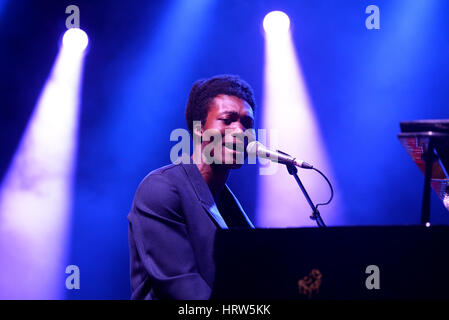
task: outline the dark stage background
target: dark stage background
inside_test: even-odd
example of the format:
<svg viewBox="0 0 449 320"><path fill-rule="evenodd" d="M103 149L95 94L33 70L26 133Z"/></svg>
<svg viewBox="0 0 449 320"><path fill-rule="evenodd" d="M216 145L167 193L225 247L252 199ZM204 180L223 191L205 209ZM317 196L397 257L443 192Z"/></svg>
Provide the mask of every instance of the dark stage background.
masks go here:
<svg viewBox="0 0 449 320"><path fill-rule="evenodd" d="M449 65L448 60L449 0L306 1L295 0L159 1L12 1L0 1L1 84L0 133L0 178L4 177L59 50L59 42L65 30L65 7L75 3L80 9L81 27L89 35L89 47L85 60L79 122L74 196L70 232L69 264L78 265L81 271L81 290L66 290L66 299L126 299L130 298L127 217L136 188L143 177L153 169L169 163L170 133L174 128L185 128L184 108L191 85L197 79L223 73L239 74L253 86L257 100L256 125L260 125L263 95L264 51L263 18L270 10L282 10L289 15L296 54L300 58L307 87L339 188L337 192L344 207L344 215L338 225L399 225L419 223L423 177L398 140L399 122L404 120L449 118ZM229 184L252 220L257 216L257 166L245 166L232 174ZM432 192L432 221L436 224L449 224L449 214L439 199ZM381 10L381 30L367 30L365 7L376 4Z"/></svg>

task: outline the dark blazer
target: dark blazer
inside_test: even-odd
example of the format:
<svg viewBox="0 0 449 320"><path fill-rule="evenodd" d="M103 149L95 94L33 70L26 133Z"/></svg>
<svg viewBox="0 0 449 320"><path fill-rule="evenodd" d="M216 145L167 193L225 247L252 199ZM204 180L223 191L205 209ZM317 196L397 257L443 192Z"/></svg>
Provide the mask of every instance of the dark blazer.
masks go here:
<svg viewBox="0 0 449 320"><path fill-rule="evenodd" d="M215 271L213 256L213 247L216 228L226 229L228 226L223 216L241 227L254 228L235 197L226 185L221 197L227 204L226 215L220 214L211 192L195 164L173 164L158 169L147 175L138 187L128 218L129 226L130 262L132 299L210 299Z"/></svg>

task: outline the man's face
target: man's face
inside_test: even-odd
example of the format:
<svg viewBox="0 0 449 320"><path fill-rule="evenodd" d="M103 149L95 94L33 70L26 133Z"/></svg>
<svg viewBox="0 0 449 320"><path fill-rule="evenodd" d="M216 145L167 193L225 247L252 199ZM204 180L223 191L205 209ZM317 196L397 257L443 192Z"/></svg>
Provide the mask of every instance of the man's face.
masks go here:
<svg viewBox="0 0 449 320"><path fill-rule="evenodd" d="M234 96L224 95L218 95L213 100L210 105L207 117L203 127L203 132L210 129L217 130L220 134L222 139L220 155L214 154L213 156L216 161L222 161L219 163L225 163L225 159L231 159L231 163L227 160L228 165L232 168L239 168L243 163L242 159L246 158L246 147L249 139L244 139L244 132L249 129L246 133L250 140L255 138L253 129L254 123L254 117L252 108L246 101ZM211 142L203 141L202 148Z"/></svg>

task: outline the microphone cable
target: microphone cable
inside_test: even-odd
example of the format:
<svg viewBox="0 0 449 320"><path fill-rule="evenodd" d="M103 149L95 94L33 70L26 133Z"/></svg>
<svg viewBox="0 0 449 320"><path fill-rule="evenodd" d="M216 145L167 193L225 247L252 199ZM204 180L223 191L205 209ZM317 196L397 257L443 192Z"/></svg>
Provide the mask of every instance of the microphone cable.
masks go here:
<svg viewBox="0 0 449 320"><path fill-rule="evenodd" d="M328 205L332 200L334 196L334 191L333 187L331 183L324 173L323 173L319 170L314 167L311 169L314 170L320 174L327 182L330 188L331 193L330 198L327 202L320 203L316 205L316 209L318 210L318 207L321 206Z"/></svg>

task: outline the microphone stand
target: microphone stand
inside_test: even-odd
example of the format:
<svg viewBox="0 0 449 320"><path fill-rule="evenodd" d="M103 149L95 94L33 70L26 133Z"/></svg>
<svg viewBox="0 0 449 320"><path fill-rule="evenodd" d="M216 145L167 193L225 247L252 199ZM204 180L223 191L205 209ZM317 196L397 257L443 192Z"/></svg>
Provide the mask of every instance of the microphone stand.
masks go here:
<svg viewBox="0 0 449 320"><path fill-rule="evenodd" d="M315 220L319 228L320 227L326 227L320 213L316 207L313 203L305 188L297 174L298 170L296 166L292 164L285 164L290 175L294 176L295 179L303 193L308 203L312 210L312 214L309 219Z"/></svg>

